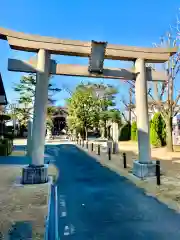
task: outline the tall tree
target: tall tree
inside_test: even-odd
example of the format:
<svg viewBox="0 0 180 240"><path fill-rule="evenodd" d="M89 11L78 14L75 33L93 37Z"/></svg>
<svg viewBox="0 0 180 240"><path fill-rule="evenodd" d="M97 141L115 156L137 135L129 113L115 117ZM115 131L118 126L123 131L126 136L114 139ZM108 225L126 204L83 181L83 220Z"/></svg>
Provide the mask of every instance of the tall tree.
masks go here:
<svg viewBox="0 0 180 240"><path fill-rule="evenodd" d="M17 103L18 107L14 109L14 111L21 124L26 126L27 124L28 119L32 118L32 111L34 103L35 93L36 79L36 75L34 74L31 74L24 76L20 79L20 83L16 84L14 84L13 90L19 94L19 97ZM53 95L56 93L61 91L61 89L56 87L51 83L49 83L48 102L50 106L47 107L50 107L55 101L55 99L53 99ZM50 116L52 112L52 108L51 110L47 111L48 115L48 121L50 121ZM23 107L20 106L24 105L23 106Z"/></svg>
<svg viewBox="0 0 180 240"><path fill-rule="evenodd" d="M93 94L91 89L85 88L87 89L82 89L82 88L78 86L75 91L72 95L67 101L68 111L68 127L71 131L76 130L76 132L80 132L80 130L84 131L85 133L85 137L87 140L88 134L88 130L94 127L99 120L98 117L99 109L98 100Z"/></svg>
<svg viewBox="0 0 180 240"><path fill-rule="evenodd" d="M120 113L119 111L114 109L112 112L112 108L116 105L115 102L116 95L118 92L118 90L113 86L109 84L106 84L108 85L102 83L98 84L96 84L88 82L87 84L83 84L83 83L78 86L78 88L83 89L90 89L95 97L98 98L99 106L99 119L100 127L103 129L102 134L103 137L107 138L108 133L107 128L107 124L108 120L120 122L121 116L120 118Z"/></svg>

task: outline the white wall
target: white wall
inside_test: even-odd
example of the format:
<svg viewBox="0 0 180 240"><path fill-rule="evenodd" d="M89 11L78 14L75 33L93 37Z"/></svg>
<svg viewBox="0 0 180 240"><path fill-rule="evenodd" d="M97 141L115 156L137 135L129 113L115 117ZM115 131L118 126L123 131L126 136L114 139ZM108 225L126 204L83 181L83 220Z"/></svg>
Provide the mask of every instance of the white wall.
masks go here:
<svg viewBox="0 0 180 240"><path fill-rule="evenodd" d="M136 109L134 109L132 113L131 111L131 123L134 121L136 121L136 114L135 116L136 112ZM154 112L158 112L158 110L156 109L153 110L155 111L149 110L149 114L148 112L149 116L149 120L151 120L153 118L154 114ZM180 121L180 113L178 114L174 117L173 118L173 124L177 124L177 121ZM129 113L130 112L126 111L124 113L126 118L128 119Z"/></svg>

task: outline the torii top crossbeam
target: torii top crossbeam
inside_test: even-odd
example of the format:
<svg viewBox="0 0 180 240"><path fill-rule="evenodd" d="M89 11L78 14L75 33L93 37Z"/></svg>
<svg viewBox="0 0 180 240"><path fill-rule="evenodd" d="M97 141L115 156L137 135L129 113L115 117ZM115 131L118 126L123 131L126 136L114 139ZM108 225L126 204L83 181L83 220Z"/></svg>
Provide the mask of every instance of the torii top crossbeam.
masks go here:
<svg viewBox="0 0 180 240"><path fill-rule="evenodd" d="M0 27L0 39L7 40L9 44L12 49L27 51L36 52L40 49L44 49L48 50L51 54L59 54L73 56L90 57L91 53L91 42L87 42L74 40L64 40L56 38L50 37L46 37L37 35L27 34L10 30L5 28ZM156 48L134 47L117 45L111 44L107 44L105 55L105 59L122 60L127 60L132 61L141 58L148 62L152 62L150 63L157 62L161 63L167 61L169 57L177 52L177 48Z"/></svg>

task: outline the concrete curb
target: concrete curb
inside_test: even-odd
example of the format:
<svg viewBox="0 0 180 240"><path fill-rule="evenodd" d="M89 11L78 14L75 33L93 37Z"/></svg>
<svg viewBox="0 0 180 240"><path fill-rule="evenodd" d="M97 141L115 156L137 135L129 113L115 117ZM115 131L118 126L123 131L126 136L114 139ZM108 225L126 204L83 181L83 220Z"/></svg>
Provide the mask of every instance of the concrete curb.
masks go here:
<svg viewBox="0 0 180 240"><path fill-rule="evenodd" d="M51 181L49 193L48 208L48 214L46 218L45 225L45 232L44 239L47 240L59 240L58 222L58 198L57 189L57 185L53 184L53 182Z"/></svg>

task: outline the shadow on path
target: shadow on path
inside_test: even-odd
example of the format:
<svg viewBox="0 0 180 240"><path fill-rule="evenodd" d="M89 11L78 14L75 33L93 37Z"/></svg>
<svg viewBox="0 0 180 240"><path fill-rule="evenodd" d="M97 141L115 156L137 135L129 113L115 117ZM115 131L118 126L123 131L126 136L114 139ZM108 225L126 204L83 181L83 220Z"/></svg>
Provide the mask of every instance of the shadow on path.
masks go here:
<svg viewBox="0 0 180 240"><path fill-rule="evenodd" d="M0 165L26 165L31 164L31 158L28 156L0 156ZM45 154L44 158L44 162L47 163L50 161L54 160L54 156L52 154L52 152L48 153L50 154ZM26 150L26 146L24 145L14 145L13 148L15 151L24 151ZM49 148L52 149L50 148L56 145L46 145L46 148ZM54 155L54 151L53 153Z"/></svg>
<svg viewBox="0 0 180 240"><path fill-rule="evenodd" d="M16 222L11 228L9 231L8 235L8 239L11 240L28 240L32 239L32 223L30 222Z"/></svg>

